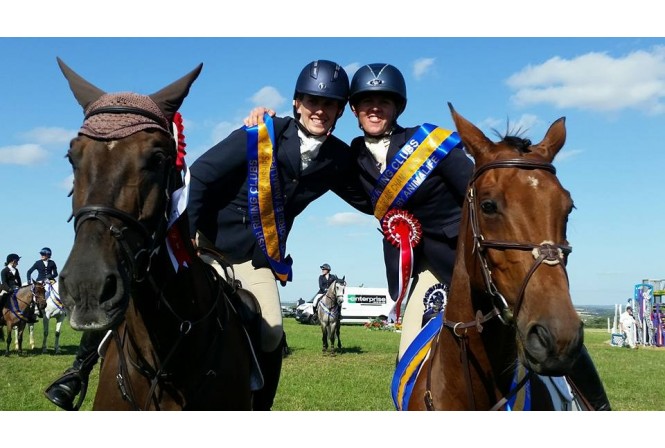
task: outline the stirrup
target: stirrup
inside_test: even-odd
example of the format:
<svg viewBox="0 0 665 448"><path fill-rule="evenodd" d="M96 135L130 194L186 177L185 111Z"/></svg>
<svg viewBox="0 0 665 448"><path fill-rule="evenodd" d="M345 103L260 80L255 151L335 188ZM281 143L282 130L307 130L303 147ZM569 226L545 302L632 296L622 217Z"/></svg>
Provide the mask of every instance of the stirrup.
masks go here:
<svg viewBox="0 0 665 448"><path fill-rule="evenodd" d="M66 370L64 374L49 385L44 391L44 395L49 401L67 411L79 411L87 392L88 382L81 374L79 369L69 368L71 369ZM72 392L70 387L65 383L71 380L76 380L77 378L80 382L81 386L80 385L79 397L76 404L71 405L68 403L59 403L53 400L49 395L53 388L58 387Z"/></svg>

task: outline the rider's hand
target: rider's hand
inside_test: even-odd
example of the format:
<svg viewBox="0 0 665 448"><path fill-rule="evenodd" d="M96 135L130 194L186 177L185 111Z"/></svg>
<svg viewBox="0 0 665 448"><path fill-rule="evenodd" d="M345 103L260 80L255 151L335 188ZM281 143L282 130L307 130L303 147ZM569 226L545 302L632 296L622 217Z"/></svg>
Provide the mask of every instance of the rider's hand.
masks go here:
<svg viewBox="0 0 665 448"><path fill-rule="evenodd" d="M265 113L273 117L277 114L271 109L260 106L255 108L250 112L249 116L245 117L243 121L246 126L250 127L255 126L264 122L263 118Z"/></svg>

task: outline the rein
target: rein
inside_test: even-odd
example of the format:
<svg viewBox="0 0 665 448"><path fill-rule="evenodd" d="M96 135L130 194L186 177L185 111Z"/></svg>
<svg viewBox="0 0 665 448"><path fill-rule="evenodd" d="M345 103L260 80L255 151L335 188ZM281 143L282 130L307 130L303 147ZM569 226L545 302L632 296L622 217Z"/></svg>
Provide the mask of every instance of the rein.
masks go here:
<svg viewBox="0 0 665 448"><path fill-rule="evenodd" d="M328 289L320 301L320 305L322 309L328 316L332 318L336 318L339 314L338 310L341 306L337 299L338 297L336 293L336 283L333 283L332 287ZM326 302L330 303L326 306ZM328 299L328 301L324 300L324 299Z"/></svg>
<svg viewBox="0 0 665 448"><path fill-rule="evenodd" d="M449 329L460 341L461 359L469 404L472 410L476 409L472 385L468 345L468 329L473 328L480 334L483 330L483 324L496 317L505 325L513 325L521 308L527 284L538 267L543 263L550 265L560 265L568 279L566 267L562 262L572 250L572 246L545 241L539 244L498 240L488 240L483 237L478 220L477 203L474 184L482 174L492 169L511 168L544 170L556 175L556 169L552 164L524 159L508 159L491 162L477 169L470 179L467 194L468 215L474 243L472 251L476 253L479 260L487 294L500 300L500 309L493 300L491 312L484 314L478 309L474 321L464 322L454 322L443 319L443 326ZM535 260L522 282L513 312L509 308L507 302L493 281L490 263L486 257L488 249L531 251ZM434 410L431 388L432 361L429 363L424 399L427 410ZM498 410L526 384L531 375L529 374L513 389L493 406L491 410ZM431 351L435 352L439 342L438 336Z"/></svg>
<svg viewBox="0 0 665 448"><path fill-rule="evenodd" d="M182 319L164 298L163 294L160 294L160 300L180 322L177 339L157 369L153 368L147 360L142 356L136 342L128 330L127 325L124 326L123 336L121 337L117 329L112 330L113 339L116 345L119 356L119 371L116 377L123 398L133 405L135 411L147 409L151 400L155 398L155 392L158 385L170 376L167 370L171 360L181 343L194 327L208 319L217 308L222 298L222 288L218 288L218 295L209 310L200 318L194 321ZM125 378L129 378L128 361L139 373L149 381L150 388L146 396L143 408L139 407L135 398L135 394L129 381L125 381ZM129 354L125 356L124 346L127 341L131 344L135 353L139 355L135 361ZM222 323L217 319L217 324L223 332ZM155 399L155 407L159 411L159 402ZM215 350L208 350L208 354L215 353ZM214 348L215 341L211 344Z"/></svg>

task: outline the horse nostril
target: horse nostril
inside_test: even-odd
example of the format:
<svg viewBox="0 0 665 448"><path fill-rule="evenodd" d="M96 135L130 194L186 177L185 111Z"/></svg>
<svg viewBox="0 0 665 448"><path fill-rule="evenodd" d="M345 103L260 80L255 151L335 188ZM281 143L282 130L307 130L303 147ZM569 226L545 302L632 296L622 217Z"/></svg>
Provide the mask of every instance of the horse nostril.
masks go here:
<svg viewBox="0 0 665 448"><path fill-rule="evenodd" d="M118 280L116 276L112 274L106 276L101 296L100 297L100 303L102 303L115 297L118 287Z"/></svg>
<svg viewBox="0 0 665 448"><path fill-rule="evenodd" d="M553 342L551 334L547 328L539 324L535 324L529 329L526 340L526 347L529 355L537 359L544 359L547 357Z"/></svg>

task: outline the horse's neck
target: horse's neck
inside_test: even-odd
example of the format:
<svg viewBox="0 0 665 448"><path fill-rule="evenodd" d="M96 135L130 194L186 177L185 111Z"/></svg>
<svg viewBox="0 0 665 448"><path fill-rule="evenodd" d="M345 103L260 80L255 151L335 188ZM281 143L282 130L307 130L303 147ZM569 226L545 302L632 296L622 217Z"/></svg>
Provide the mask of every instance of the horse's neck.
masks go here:
<svg viewBox="0 0 665 448"><path fill-rule="evenodd" d="M476 320L479 312L484 316L491 312L493 308L492 297L486 293L477 255L472 251L473 245L473 238L466 224L467 219L463 219L461 224L455 265L451 283L451 287L445 312L445 318L448 322L457 323L468 323ZM494 381L498 382L500 387L504 389L509 376L507 362L514 362L516 354L514 344L515 338L514 329L501 323L498 317L492 317L482 325L482 332L475 327L470 327L466 332L468 345L467 350L484 365L491 366L487 374L492 376ZM460 350L460 344L452 344L439 347L439 351L445 362L459 364Z"/></svg>

